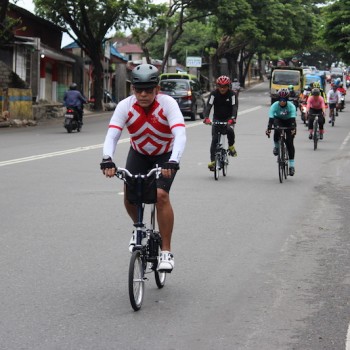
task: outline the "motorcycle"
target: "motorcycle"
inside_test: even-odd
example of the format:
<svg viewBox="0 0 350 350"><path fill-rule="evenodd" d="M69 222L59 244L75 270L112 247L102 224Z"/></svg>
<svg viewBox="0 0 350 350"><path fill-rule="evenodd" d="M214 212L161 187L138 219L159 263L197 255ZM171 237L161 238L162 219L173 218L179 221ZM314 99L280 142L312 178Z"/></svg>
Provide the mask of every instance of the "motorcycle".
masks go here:
<svg viewBox="0 0 350 350"><path fill-rule="evenodd" d="M339 110L342 111L345 107L345 96L346 95L342 94L340 99Z"/></svg>
<svg viewBox="0 0 350 350"><path fill-rule="evenodd" d="M80 132L82 125L81 121L79 119L79 111L75 108L77 107L68 106L66 110L64 124L64 128L68 131L66 132L70 133L75 130L77 130L77 132Z"/></svg>
<svg viewBox="0 0 350 350"><path fill-rule="evenodd" d="M306 115L307 105L306 103L302 103L301 106L300 111L301 109L301 119L305 125L306 123Z"/></svg>

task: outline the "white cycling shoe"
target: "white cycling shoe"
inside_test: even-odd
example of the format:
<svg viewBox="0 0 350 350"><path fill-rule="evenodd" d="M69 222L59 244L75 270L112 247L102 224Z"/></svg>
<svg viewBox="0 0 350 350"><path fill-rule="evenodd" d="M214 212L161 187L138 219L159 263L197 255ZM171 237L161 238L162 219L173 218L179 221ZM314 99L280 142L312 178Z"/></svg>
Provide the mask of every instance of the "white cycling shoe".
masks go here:
<svg viewBox="0 0 350 350"><path fill-rule="evenodd" d="M166 272L170 273L173 270L174 266L174 257L172 253L168 251L162 251L158 259L158 265L157 270L161 272Z"/></svg>

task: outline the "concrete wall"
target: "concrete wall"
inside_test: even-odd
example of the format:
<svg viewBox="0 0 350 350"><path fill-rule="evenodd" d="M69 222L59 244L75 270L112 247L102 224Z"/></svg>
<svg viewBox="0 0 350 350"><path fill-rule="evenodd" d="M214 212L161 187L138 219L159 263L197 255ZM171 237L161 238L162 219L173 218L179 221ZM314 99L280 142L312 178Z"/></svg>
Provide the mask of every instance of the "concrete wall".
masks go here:
<svg viewBox="0 0 350 350"><path fill-rule="evenodd" d="M32 94L31 89L2 88L2 94L0 100L2 101L1 105L2 111L2 115L4 112L8 112L8 117L14 119L14 118L19 119L33 119L32 102Z"/></svg>

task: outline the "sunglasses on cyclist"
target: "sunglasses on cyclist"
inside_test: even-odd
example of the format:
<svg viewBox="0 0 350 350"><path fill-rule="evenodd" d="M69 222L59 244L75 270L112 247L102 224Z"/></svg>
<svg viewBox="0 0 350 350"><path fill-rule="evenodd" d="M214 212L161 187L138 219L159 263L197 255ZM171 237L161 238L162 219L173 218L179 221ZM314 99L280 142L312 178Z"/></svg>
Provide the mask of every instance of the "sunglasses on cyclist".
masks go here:
<svg viewBox="0 0 350 350"><path fill-rule="evenodd" d="M138 93L142 93L143 91L147 94L149 94L153 93L154 89L155 89L154 87L146 88L140 88L134 87L135 92Z"/></svg>
<svg viewBox="0 0 350 350"><path fill-rule="evenodd" d="M218 87L221 88L227 88L230 86L228 85L224 85L218 84Z"/></svg>
<svg viewBox="0 0 350 350"><path fill-rule="evenodd" d="M279 101L282 102L286 102L289 100L285 98L280 98Z"/></svg>

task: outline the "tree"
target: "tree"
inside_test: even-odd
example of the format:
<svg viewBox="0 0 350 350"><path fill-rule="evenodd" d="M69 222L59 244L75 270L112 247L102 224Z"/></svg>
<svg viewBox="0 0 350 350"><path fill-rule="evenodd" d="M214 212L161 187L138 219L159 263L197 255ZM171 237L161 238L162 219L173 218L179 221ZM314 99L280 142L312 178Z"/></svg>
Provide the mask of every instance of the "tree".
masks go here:
<svg viewBox="0 0 350 350"><path fill-rule="evenodd" d="M9 0L2 0L1 6L0 9L0 46L8 45L10 43L14 40L14 28L19 25L20 25L21 21L20 19L14 19L7 16L7 13L9 5Z"/></svg>
<svg viewBox="0 0 350 350"><path fill-rule="evenodd" d="M134 21L138 21L143 19L143 13L140 9L148 6L150 0L81 0L34 0L36 13L45 18L66 29L68 33L79 45L91 59L94 69L93 73L94 89L94 95L96 99L96 110L102 110L103 84L103 68L102 64L104 57L104 43L106 39L106 35L112 27L119 29Z"/></svg>
<svg viewBox="0 0 350 350"><path fill-rule="evenodd" d="M161 70L163 72L169 57L175 44L183 34L185 25L204 18L211 15L217 4L217 0L208 0L205 2L198 0L189 0L185 1L181 0L173 0L168 7L163 5L161 9L162 13L157 17L148 17L148 22L133 28L132 32L134 36L140 44L146 56L147 61L150 62L149 48L153 39L155 38L161 33L167 34L166 41Z"/></svg>
<svg viewBox="0 0 350 350"><path fill-rule="evenodd" d="M323 36L326 42L329 46L333 50L340 55L343 61L350 63L350 0L338 0L323 8L322 11L325 23L323 32Z"/></svg>

